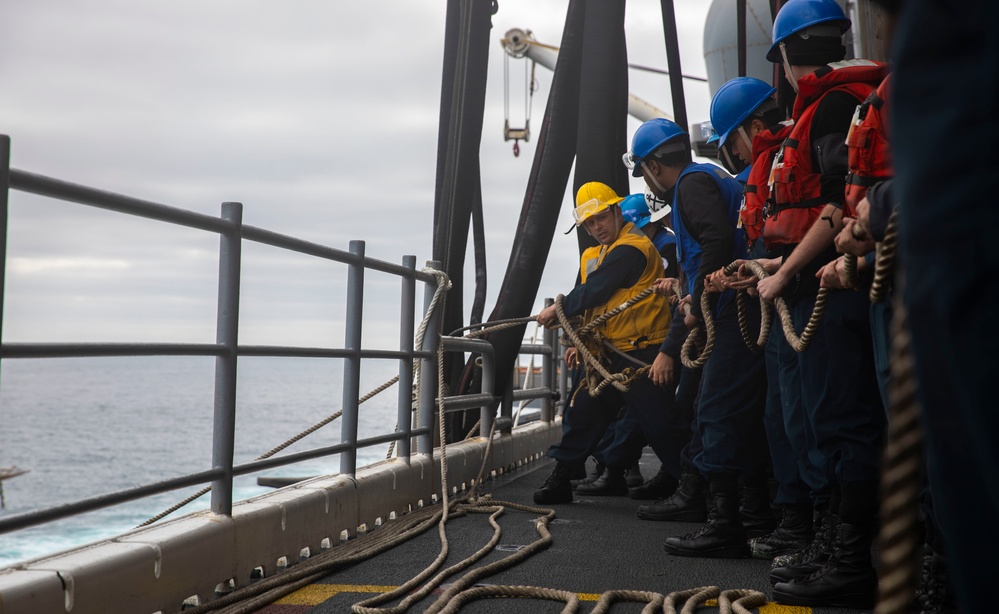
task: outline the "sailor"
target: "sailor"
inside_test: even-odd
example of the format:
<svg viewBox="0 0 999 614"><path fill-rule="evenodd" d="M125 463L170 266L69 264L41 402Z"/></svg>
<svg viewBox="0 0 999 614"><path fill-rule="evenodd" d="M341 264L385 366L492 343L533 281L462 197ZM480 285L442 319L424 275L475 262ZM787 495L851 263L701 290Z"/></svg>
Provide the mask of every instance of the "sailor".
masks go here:
<svg viewBox="0 0 999 614"><path fill-rule="evenodd" d="M812 462L832 486L829 501L817 496L813 501L822 518L814 543L798 554L776 558L770 577L775 601L791 605L872 608L878 581L869 552L876 528L877 498L885 417L875 378L866 295L849 291L830 292L824 317L807 349L797 355L806 422L787 425L787 432L804 433ZM797 93L792 114L795 124L773 164L771 186L775 216L766 220L764 234L784 243L780 268L757 285L761 297L771 301L781 295L789 303L797 329L802 329L813 309L818 286L817 271L836 257L832 241L843 225L841 208L847 171L846 138L857 105L872 92L887 74L887 65L866 60L842 61L846 52L840 36L852 25L835 0L789 0L780 10L773 25L773 43L766 58L783 66L784 73Z"/></svg>
<svg viewBox="0 0 999 614"><path fill-rule="evenodd" d="M901 292L911 334L916 394L921 410L930 487L952 565L957 601L961 613L994 609L992 592L996 555L999 550L999 415L996 408L996 349L999 339L995 316L999 299L999 244L995 237L995 164L990 151L999 138L999 124L995 120L998 103L995 75L999 74L999 3L983 0L953 3L906 0L901 6L895 44L891 129L896 192L899 205L899 257L906 281Z"/></svg>
<svg viewBox="0 0 999 614"><path fill-rule="evenodd" d="M663 492L662 483L664 473L662 470L640 489L631 489L630 496L636 499L656 499L655 503L638 506L637 514L640 519L658 521L705 522L707 515L705 500L707 493L707 484L694 465L693 460L702 450L702 444L696 421L696 404L702 369L691 369L683 368L680 358L681 349L688 333L681 311L684 302L673 304L670 330L660 349L669 359L670 371L676 374L674 380L676 384L675 400L679 414L691 423L691 438L681 451L681 474L680 483L674 492ZM646 204L650 213L650 223L660 225L668 234L659 249L668 263L666 267L667 278L678 280L680 288L686 286L685 277L676 260L676 235L672 229L671 214L672 208L667 199L657 195L646 185L644 192ZM647 488L651 483L656 488ZM669 250L668 257L663 251Z"/></svg>
<svg viewBox="0 0 999 614"><path fill-rule="evenodd" d="M610 386L594 397L585 390L576 394L571 409L572 421L563 421L563 435L560 442L549 449L549 456L557 460L555 468L542 487L534 493L534 502L541 504L567 503L572 501L570 478L572 471L587 459L622 406L636 418L647 441L674 481L680 476L679 451L689 438L689 425L675 412L673 390L666 385L674 376L666 371L665 359L658 350L670 325L670 312L666 299L653 294L603 323L602 336L611 347L604 355L605 367L614 374L635 367L637 362L651 365L649 376L640 376L629 384L627 393ZM635 297L664 275L662 260L653 243L634 224L624 221L618 204L622 200L608 185L590 181L577 191L574 218L577 226L582 226L599 244L584 251L581 257L578 284L562 301L564 315L571 316L581 315L588 322ZM556 306L552 305L539 312L537 319L543 326L557 322ZM608 456L605 460L608 468L622 474L629 461ZM575 347L566 351L566 362L571 365L577 362Z"/></svg>
<svg viewBox="0 0 999 614"><path fill-rule="evenodd" d="M676 236L674 232L658 222L668 214L670 209L669 205L664 205L665 210L658 210L655 221L648 205L648 196L641 194L631 194L619 204L625 221L630 222L643 231L656 247L662 258L665 272L664 276L668 278L677 278Z"/></svg>
<svg viewBox="0 0 999 614"><path fill-rule="evenodd" d="M800 424L803 420L797 359L781 332L775 329L769 337L765 353L767 396L764 420L777 490L773 504L783 510L780 525L770 534L749 541L753 557L770 559L802 549L812 540L812 507L809 482L820 492L826 486L808 461L804 438L788 436L785 424ZM773 96L776 88L758 79L740 76L723 84L714 95L710 108L711 122L718 134L718 148L727 147L733 156L749 165L740 217L749 245L755 245L754 254L758 263L775 268L780 262L775 257L780 244L765 240L764 210L769 197L768 178L773 160L783 141L790 133L794 122L786 121ZM721 289L740 288L737 274L731 282L721 270L712 277L723 282ZM782 353L785 357L783 369L779 358ZM744 287L752 282L742 281Z"/></svg>
<svg viewBox="0 0 999 614"><path fill-rule="evenodd" d="M734 293L728 292L712 296L710 309L715 320L715 345L702 374L696 417L703 448L692 461L701 475L707 478L712 510L704 527L681 537L668 537L664 547L669 554L737 559L748 555L747 534L760 537L773 530L776 523L771 511L767 482L768 463L762 418L766 384L763 361L746 347L739 331ZM645 122L633 135L631 151L624 156L634 175L643 177L653 193L671 199L679 263L686 277L692 310L684 319L688 329L702 321L701 300L707 275L735 259L747 256L744 235L736 230L743 187L723 169L710 164L693 164L688 134L674 122L660 118ZM744 483L742 518L739 507L739 477Z"/></svg>
<svg viewBox="0 0 999 614"><path fill-rule="evenodd" d="M898 206L895 196L888 118L891 104L891 74L859 107L847 138L849 169L844 205L844 227L835 240L837 251L855 255L858 269L857 279L849 279L845 273L843 257L825 266L822 272L822 285L833 288L865 287L875 264L875 243L885 239L889 218ZM953 593L950 586L948 561L930 488L925 488L922 493L923 533L922 571L916 593L916 601L921 612L932 613L953 610ZM886 283L887 293L882 300L872 303L870 314L879 387L887 408L889 402L891 331L893 312L893 285L890 280ZM889 49L893 36L897 7L891 2L881 2L878 38ZM926 467L921 471L925 480Z"/></svg>

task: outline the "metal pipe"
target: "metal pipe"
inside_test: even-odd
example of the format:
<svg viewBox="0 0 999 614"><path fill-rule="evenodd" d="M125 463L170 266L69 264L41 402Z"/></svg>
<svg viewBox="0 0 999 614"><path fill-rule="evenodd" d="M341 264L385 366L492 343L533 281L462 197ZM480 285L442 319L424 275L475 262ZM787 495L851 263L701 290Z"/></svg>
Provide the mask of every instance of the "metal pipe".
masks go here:
<svg viewBox="0 0 999 614"><path fill-rule="evenodd" d="M552 328L545 328L543 335L543 340L549 351L542 356L542 379L543 385L549 389L549 394L542 398L541 409L541 419L545 422L551 422L554 415L554 403L552 397L551 391L555 390L556 385L555 372L556 329ZM545 298L544 303L545 308L552 305L554 301L550 298Z"/></svg>
<svg viewBox="0 0 999 614"><path fill-rule="evenodd" d="M559 53L557 48L546 45L536 44L532 37L521 29L510 29L501 41L506 52L513 57L518 58L526 57L549 69L554 71ZM640 121L647 121L654 118L666 118L673 119L671 115L633 94L628 93L628 113Z"/></svg>
<svg viewBox="0 0 999 614"><path fill-rule="evenodd" d="M5 278L7 255L7 240L9 205L10 171L10 137L6 135L0 135L0 339L2 339L3 321L3 316L5 304ZM6 348L0 347L0 361L6 355Z"/></svg>
<svg viewBox="0 0 999 614"><path fill-rule="evenodd" d="M358 429L358 416L360 389L361 345L362 335L364 278L364 265L365 241L353 240L349 244L349 251L358 258L356 263L348 265L345 329L345 348L351 353L344 360L342 395L341 444L356 444ZM350 447L340 455L340 474L353 476L356 471L356 445Z"/></svg>
<svg viewBox="0 0 999 614"><path fill-rule="evenodd" d="M428 321L423 338L422 350L433 353L433 358L424 358L421 370L419 404L419 427L429 429L427 435L421 436L418 440L417 451L422 454L433 454L434 418L436 411L435 401L438 387L437 362L437 353L439 341L440 311L438 309ZM423 314L428 314L437 286L436 278L426 283L424 289L424 303ZM427 261L427 268L439 269L440 263L436 261Z"/></svg>
<svg viewBox="0 0 999 614"><path fill-rule="evenodd" d="M122 195L15 169L10 169L10 187L22 191L50 197L57 199L177 224L199 229L222 233L231 228L224 219Z"/></svg>
<svg viewBox="0 0 999 614"><path fill-rule="evenodd" d="M114 492L100 495L61 505L0 518L0 534L17 530L128 502L186 487L202 484L222 476L223 472L220 468L210 470Z"/></svg>
<svg viewBox="0 0 999 614"><path fill-rule="evenodd" d="M414 348L415 288L415 279L410 277L402 277L400 320L400 350L408 353L408 359L399 359L399 384L397 410L397 430L406 436L399 440L397 457L401 458L408 464L410 460L411 451L413 372L414 359L413 352ZM406 254L403 258L403 267L415 270L416 256Z"/></svg>
<svg viewBox="0 0 999 614"><path fill-rule="evenodd" d="M240 226L242 219L242 204L237 202L222 203L222 218L226 223L226 229L220 235L219 278L216 343L225 351L216 357L214 409L213 448L212 460L214 468L222 470L224 474L212 482L211 499L211 508L214 513L230 516L232 511L233 459L234 455L236 386L241 254Z"/></svg>
<svg viewBox="0 0 999 614"><path fill-rule="evenodd" d="M495 376L496 362L492 347L490 344L488 350L481 353L482 360L481 383L481 392L489 395L489 399L481 404L480 423L480 436L484 437L488 437L491 431L494 418L496 405L495 400Z"/></svg>

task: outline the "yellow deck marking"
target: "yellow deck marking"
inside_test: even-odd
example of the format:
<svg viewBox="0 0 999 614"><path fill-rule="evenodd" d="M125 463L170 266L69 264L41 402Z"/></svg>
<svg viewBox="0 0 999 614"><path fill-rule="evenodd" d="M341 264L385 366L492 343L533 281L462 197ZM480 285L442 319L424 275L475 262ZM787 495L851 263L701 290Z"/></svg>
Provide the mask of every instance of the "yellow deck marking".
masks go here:
<svg viewBox="0 0 999 614"><path fill-rule="evenodd" d="M312 584L286 596L275 603L289 605L318 605L340 593L384 593L395 590L398 586L370 585L322 584ZM769 602L759 608L760 614L811 614L812 609L807 607L789 606ZM601 594L587 593L576 593L579 601L594 602L599 601ZM717 606L717 601L712 599L707 601L704 605L711 606Z"/></svg>
<svg viewBox="0 0 999 614"><path fill-rule="evenodd" d="M782 605L774 602L769 602L759 608L760 614L811 614L812 610L811 607Z"/></svg>
<svg viewBox="0 0 999 614"><path fill-rule="evenodd" d="M396 589L396 586L362 585L318 584L312 584L290 594L275 602L276 604L289 605L319 605L339 593L384 593Z"/></svg>

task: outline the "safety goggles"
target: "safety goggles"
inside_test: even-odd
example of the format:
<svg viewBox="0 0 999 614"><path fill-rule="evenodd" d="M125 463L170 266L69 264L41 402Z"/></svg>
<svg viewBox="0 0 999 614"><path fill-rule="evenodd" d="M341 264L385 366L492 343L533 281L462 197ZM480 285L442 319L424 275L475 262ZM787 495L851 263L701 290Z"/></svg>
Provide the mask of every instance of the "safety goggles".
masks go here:
<svg viewBox="0 0 999 614"><path fill-rule="evenodd" d="M622 161L625 167L630 170L633 170L639 165L641 161L637 159L631 151L625 153L622 157Z"/></svg>
<svg viewBox="0 0 999 614"><path fill-rule="evenodd" d="M594 198L587 201L575 208L573 212L573 216L576 226L580 225L587 219L609 208L608 204L598 199Z"/></svg>
<svg viewBox="0 0 999 614"><path fill-rule="evenodd" d="M700 124L700 133L705 142L711 143L720 139L719 135L710 122L704 122Z"/></svg>

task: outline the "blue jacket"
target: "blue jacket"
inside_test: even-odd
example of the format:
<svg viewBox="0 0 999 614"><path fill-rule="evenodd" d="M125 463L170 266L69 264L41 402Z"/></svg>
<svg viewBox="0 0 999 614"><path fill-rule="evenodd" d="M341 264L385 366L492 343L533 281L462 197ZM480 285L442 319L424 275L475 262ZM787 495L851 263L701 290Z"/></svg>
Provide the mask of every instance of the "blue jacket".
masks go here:
<svg viewBox="0 0 999 614"><path fill-rule="evenodd" d="M728 217L733 233L732 260L746 257L747 253L745 234L737 227L743 191L743 186L720 167L710 164L692 163L682 170L674 189L672 222L677 242L677 253L679 265L686 275L689 293L694 296L701 259L702 249L700 244L693 238L684 226L678 207L679 184L685 176L696 172L704 173L713 179L718 188L727 211ZM716 312L734 296L732 290L721 294Z"/></svg>

